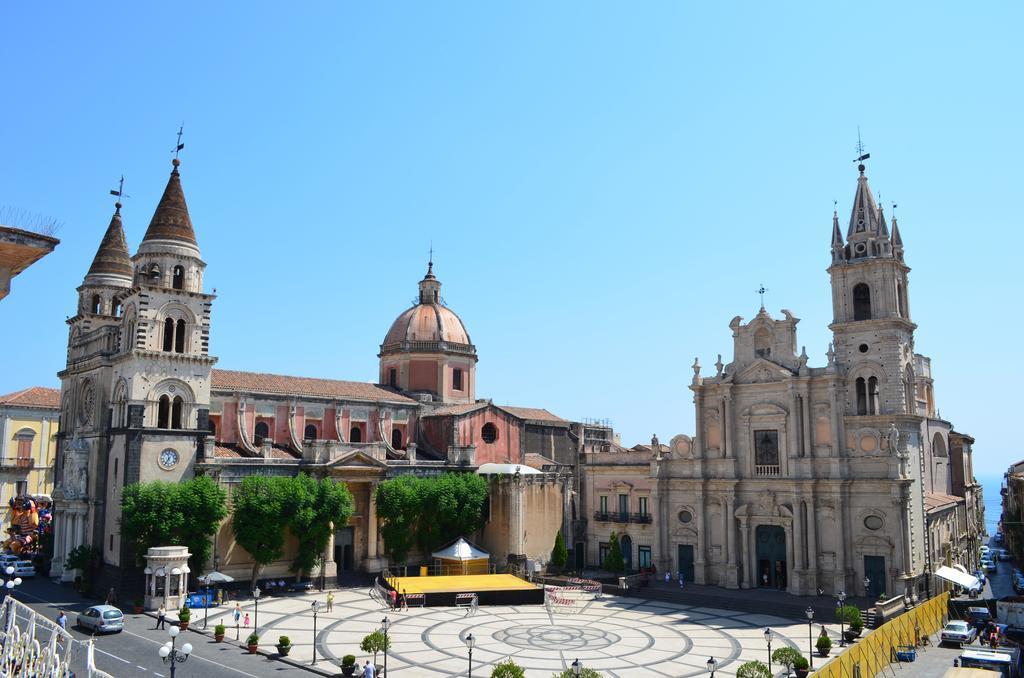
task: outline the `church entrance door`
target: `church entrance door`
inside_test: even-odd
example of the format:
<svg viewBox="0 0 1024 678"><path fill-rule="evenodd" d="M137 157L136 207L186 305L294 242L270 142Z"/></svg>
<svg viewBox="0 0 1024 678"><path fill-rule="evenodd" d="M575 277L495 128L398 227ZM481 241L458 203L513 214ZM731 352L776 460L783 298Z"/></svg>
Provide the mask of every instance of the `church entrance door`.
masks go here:
<svg viewBox="0 0 1024 678"><path fill-rule="evenodd" d="M338 572L346 572L354 570L354 527L346 527L336 531L335 542L335 560Z"/></svg>
<svg viewBox="0 0 1024 678"><path fill-rule="evenodd" d="M784 528L780 526L768 525L759 525L755 531L758 586L785 589L787 584L786 537Z"/></svg>
<svg viewBox="0 0 1024 678"><path fill-rule="evenodd" d="M693 545L688 545L680 544L678 547L678 570L685 582L694 583L694 549Z"/></svg>
<svg viewBox="0 0 1024 678"><path fill-rule="evenodd" d="M876 598L881 594L886 592L886 575L885 560L884 556L874 556L864 555L864 568L865 576L870 582L867 587L866 595L872 598Z"/></svg>

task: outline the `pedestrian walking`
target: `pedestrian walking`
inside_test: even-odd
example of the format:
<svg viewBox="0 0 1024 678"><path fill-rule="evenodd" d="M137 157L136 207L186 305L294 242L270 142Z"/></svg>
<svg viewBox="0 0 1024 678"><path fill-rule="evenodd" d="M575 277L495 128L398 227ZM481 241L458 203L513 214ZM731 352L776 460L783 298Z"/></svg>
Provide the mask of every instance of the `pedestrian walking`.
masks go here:
<svg viewBox="0 0 1024 678"><path fill-rule="evenodd" d="M389 593L389 597L390 607L393 612L397 608L397 592L395 589L391 589Z"/></svg>
<svg viewBox="0 0 1024 678"><path fill-rule="evenodd" d="M243 626L247 629L249 628L250 624L250 617L248 613L245 613L243 622Z"/></svg>
<svg viewBox="0 0 1024 678"><path fill-rule="evenodd" d="M680 572L678 578L680 591L684 588L684 584L685 578L682 572Z"/></svg>
<svg viewBox="0 0 1024 678"><path fill-rule="evenodd" d="M164 604L161 603L158 609L157 614L157 622L156 629L162 629L166 628L165 625L166 612Z"/></svg>
<svg viewBox="0 0 1024 678"><path fill-rule="evenodd" d="M67 618L65 612L61 610L56 620L57 625L63 630L66 630L66 626Z"/></svg>
<svg viewBox="0 0 1024 678"><path fill-rule="evenodd" d="M363 670L362 674L363 678L375 678L375 667L371 665L369 660L366 660Z"/></svg>
<svg viewBox="0 0 1024 678"><path fill-rule="evenodd" d="M327 604L326 611L330 613L333 609L334 596L333 591L328 592L326 599Z"/></svg>
<svg viewBox="0 0 1024 678"><path fill-rule="evenodd" d="M669 571L666 571L664 575L664 580L666 584L669 584L671 580L670 573Z"/></svg>

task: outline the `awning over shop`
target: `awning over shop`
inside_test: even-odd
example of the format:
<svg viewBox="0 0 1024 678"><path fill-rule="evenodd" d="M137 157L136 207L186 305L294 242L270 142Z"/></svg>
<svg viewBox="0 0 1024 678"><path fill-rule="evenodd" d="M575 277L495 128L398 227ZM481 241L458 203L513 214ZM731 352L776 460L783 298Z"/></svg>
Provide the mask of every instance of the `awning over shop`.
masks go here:
<svg viewBox="0 0 1024 678"><path fill-rule="evenodd" d="M978 588L981 585L979 580L975 577L948 566L942 566L935 571L935 575L946 580L956 584L966 589Z"/></svg>

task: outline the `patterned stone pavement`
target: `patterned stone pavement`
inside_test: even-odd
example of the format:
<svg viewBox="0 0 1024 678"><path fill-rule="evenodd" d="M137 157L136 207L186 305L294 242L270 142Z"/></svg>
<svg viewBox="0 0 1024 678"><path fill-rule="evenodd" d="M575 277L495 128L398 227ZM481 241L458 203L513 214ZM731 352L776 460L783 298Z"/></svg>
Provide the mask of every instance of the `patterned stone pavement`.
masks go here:
<svg viewBox="0 0 1024 678"><path fill-rule="evenodd" d="M360 664L367 658L357 647L364 636L378 628L385 614L391 619L392 648L388 657L388 669L400 678L467 676L468 654L464 639L471 632L476 640L473 656L473 675L488 676L491 665L510 656L533 676L545 678L568 667L578 657L584 666L599 670L610 678L642 675L659 676L707 676L707 657L714 656L720 664L715 676L733 676L740 663L752 659L766 660L768 654L762 632L767 625L776 633L773 648L790 645L807 655L808 625L765 615L609 596L583 606L575 613L549 614L543 606L482 607L473 615L463 608L414 608L404 612L389 612L370 600L365 589L336 590L333 613L324 612L325 593L261 600L259 607L261 649L271 650L279 635L288 635L294 645L289 658L306 664L312 660L313 619L311 601L322 601L317 623L318 668L336 667L344 654L355 654ZM229 608L210 613L210 632L216 619L223 619L231 639L235 631ZM243 602L243 609L253 615L252 600ZM828 628L835 644L839 630ZM816 638L820 626L815 624L813 632ZM815 657L818 667L826 660Z"/></svg>

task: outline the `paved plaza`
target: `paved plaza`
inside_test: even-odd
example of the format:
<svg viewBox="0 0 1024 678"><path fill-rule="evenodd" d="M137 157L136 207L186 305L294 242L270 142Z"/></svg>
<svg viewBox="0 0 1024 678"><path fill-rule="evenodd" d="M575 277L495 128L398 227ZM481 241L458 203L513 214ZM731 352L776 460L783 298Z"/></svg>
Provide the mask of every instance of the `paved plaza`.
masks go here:
<svg viewBox="0 0 1024 678"><path fill-rule="evenodd" d="M473 675L488 676L490 665L510 657L526 669L528 676L548 677L569 667L574 659L609 676L707 676L706 660L713 655L720 664L715 676L732 676L743 661L768 659L763 633L766 625L775 631L773 649L789 644L807 655L809 625L772 616L702 607L690 607L635 598L609 596L583 604L578 612L549 614L543 606L484 606L474 613L465 608L413 608L405 612L391 612L370 599L365 588L335 591L334 612L324 612L325 593L260 600L259 607L261 650L273 652L279 635L288 635L294 645L288 659L308 664L312 658L313 619L311 601L322 602L317 624L318 668L336 671L341 657L351 652L361 664L368 658L358 647L362 637L378 628L385 614L393 621L389 634L393 642L387 670L405 678L467 675L468 655L464 639L471 632L476 641L473 657ZM217 620L228 626L227 639L234 642L235 629L229 605L211 611L208 634ZM203 611L194 610L192 628L202 629ZM250 599L241 604L254 622L254 605ZM828 628L837 649L838 629ZM248 634L244 626L239 633L243 641ZM814 658L818 666L826 659ZM821 626L814 624L814 636Z"/></svg>

